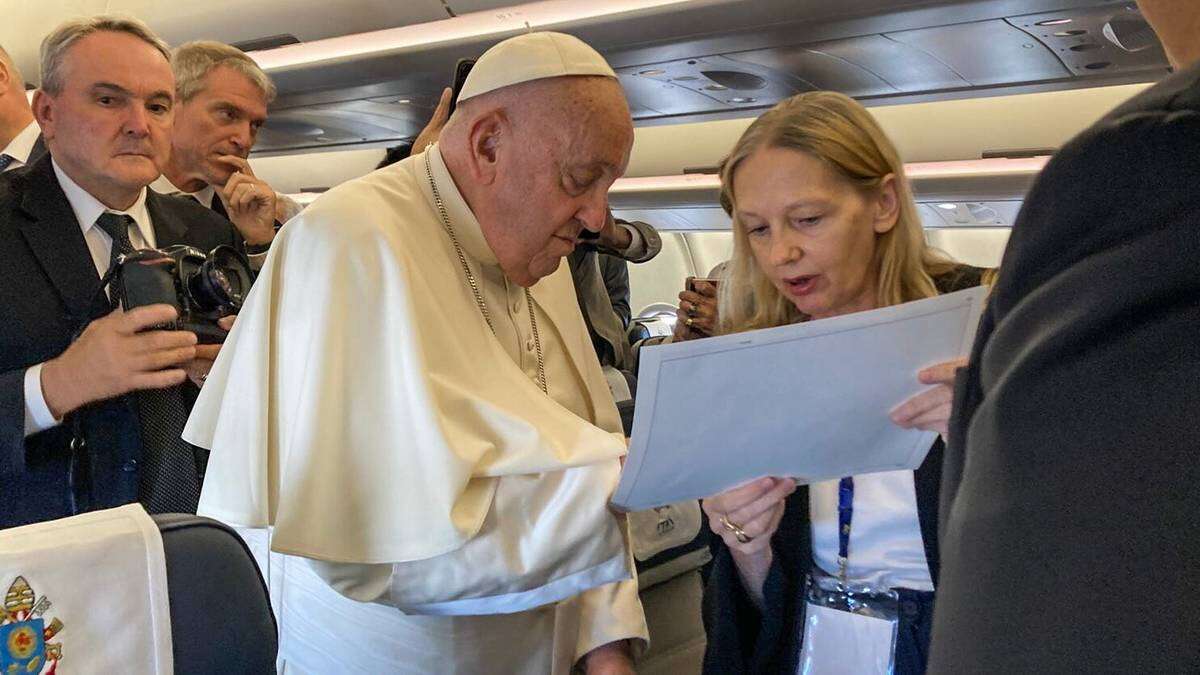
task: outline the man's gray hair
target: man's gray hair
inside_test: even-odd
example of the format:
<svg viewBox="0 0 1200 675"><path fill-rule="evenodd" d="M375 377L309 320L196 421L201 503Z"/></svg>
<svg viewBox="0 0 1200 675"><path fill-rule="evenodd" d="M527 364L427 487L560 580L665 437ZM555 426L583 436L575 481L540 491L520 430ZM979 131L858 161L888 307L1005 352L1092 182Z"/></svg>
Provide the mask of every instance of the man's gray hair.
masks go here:
<svg viewBox="0 0 1200 675"><path fill-rule="evenodd" d="M42 40L40 51L41 89L54 96L61 92L64 85L62 67L65 56L70 47L80 39L97 32L111 32L124 33L139 39L153 47L169 62L171 58L169 47L143 22L135 18L116 15L101 15L92 17L72 19L61 24Z"/></svg>
<svg viewBox="0 0 1200 675"><path fill-rule="evenodd" d="M272 102L276 95L276 88L270 78L253 59L235 47L217 41L194 41L183 44L174 50L172 63L176 82L177 101L185 103L204 90L204 79L216 67L227 67L243 75L262 92L268 104Z"/></svg>

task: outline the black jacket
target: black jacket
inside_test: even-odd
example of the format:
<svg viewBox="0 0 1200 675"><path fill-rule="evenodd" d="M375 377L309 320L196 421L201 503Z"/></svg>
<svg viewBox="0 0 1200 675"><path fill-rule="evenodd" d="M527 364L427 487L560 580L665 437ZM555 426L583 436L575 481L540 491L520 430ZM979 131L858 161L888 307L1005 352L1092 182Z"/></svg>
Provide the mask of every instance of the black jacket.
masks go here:
<svg viewBox="0 0 1200 675"><path fill-rule="evenodd" d="M138 462L142 451L136 412L128 396L86 406L59 426L24 438L24 375L26 368L54 357L66 350L79 326L108 312L96 270L79 225L46 155L32 165L10 173L0 184L0 446L0 528L67 516L74 512L111 507L135 501L138 496ZM190 201L148 192L147 203L158 245L187 244L206 250L221 244L241 245L228 221ZM86 442L92 480L77 488L74 502L68 478L71 439L76 425ZM195 393L183 384L175 392L187 400Z"/></svg>
<svg viewBox="0 0 1200 675"><path fill-rule="evenodd" d="M708 641L703 672L715 675L746 673L796 673L799 641L804 609L801 597L805 577L813 568L808 488L802 485L788 498L784 515L772 540L774 560L763 587L765 606L760 613L745 592L729 550L718 536L713 538L713 564L705 589L703 612ZM940 437L932 446L924 462L913 474L919 522L926 556L935 585L939 579L938 509L944 447ZM983 269L961 266L956 270L936 280L941 293L951 292L979 285Z"/></svg>
<svg viewBox="0 0 1200 675"><path fill-rule="evenodd" d="M26 165L31 166L36 163L47 154L47 148L46 148L43 136L39 133L31 150Z"/></svg>
<svg viewBox="0 0 1200 675"><path fill-rule="evenodd" d="M998 280L978 332L970 368L959 373L943 487L943 566L930 663L931 673L1200 672L1200 425L1200 65L1178 73L1131 100L1065 146L1041 173L1014 227Z"/></svg>

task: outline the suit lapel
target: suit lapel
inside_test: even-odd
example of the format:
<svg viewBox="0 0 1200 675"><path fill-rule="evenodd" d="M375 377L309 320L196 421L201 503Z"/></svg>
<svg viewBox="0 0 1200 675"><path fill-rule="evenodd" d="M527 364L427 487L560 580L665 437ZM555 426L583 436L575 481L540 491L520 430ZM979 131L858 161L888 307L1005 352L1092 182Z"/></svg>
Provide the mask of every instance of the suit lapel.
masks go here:
<svg viewBox="0 0 1200 675"><path fill-rule="evenodd" d="M177 215L177 209L171 209L165 200L182 198L161 195L148 188L147 199L147 208L155 233L156 243L159 248L187 243L188 224Z"/></svg>
<svg viewBox="0 0 1200 675"><path fill-rule="evenodd" d="M36 139L34 144L31 149L29 157L26 164L33 165L44 156L45 156L47 152L42 135L39 134Z"/></svg>
<svg viewBox="0 0 1200 675"><path fill-rule="evenodd" d="M92 318L97 307L100 290L97 270L77 219L54 173L49 155L46 155L31 167L21 207L29 219L20 225L21 232L38 262L56 290L71 317L80 321Z"/></svg>

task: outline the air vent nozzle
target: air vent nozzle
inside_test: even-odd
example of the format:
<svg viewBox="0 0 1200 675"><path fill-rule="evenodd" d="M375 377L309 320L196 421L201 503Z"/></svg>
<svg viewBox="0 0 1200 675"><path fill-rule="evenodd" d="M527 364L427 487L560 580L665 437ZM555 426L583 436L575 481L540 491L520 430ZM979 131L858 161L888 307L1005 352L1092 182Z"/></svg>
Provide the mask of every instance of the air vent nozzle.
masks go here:
<svg viewBox="0 0 1200 675"><path fill-rule="evenodd" d="M1136 53L1152 47L1159 42L1149 24L1142 17L1122 16L1112 19L1103 26L1102 33L1109 41L1119 48L1130 53Z"/></svg>
<svg viewBox="0 0 1200 675"><path fill-rule="evenodd" d="M701 74L718 84L728 89L747 91L765 89L768 83L764 78L750 73L736 71L716 70L705 70Z"/></svg>

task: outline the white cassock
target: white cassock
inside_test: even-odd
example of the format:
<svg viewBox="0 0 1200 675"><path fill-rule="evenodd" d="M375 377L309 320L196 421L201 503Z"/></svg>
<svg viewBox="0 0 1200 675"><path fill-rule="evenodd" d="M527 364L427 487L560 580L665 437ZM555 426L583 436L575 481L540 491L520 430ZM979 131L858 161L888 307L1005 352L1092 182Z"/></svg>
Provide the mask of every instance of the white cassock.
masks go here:
<svg viewBox="0 0 1200 675"><path fill-rule="evenodd" d="M280 622L280 668L303 673L564 673L588 650L629 637L640 647L648 637L622 521L607 508L625 447L615 406L590 344L566 264L530 288L549 395L537 385L537 350L523 288L507 281L435 146L429 150L429 168L496 330L488 329L436 207L423 153L330 191L283 229L203 389L183 437L212 451L199 512L239 527L259 554Z"/></svg>

